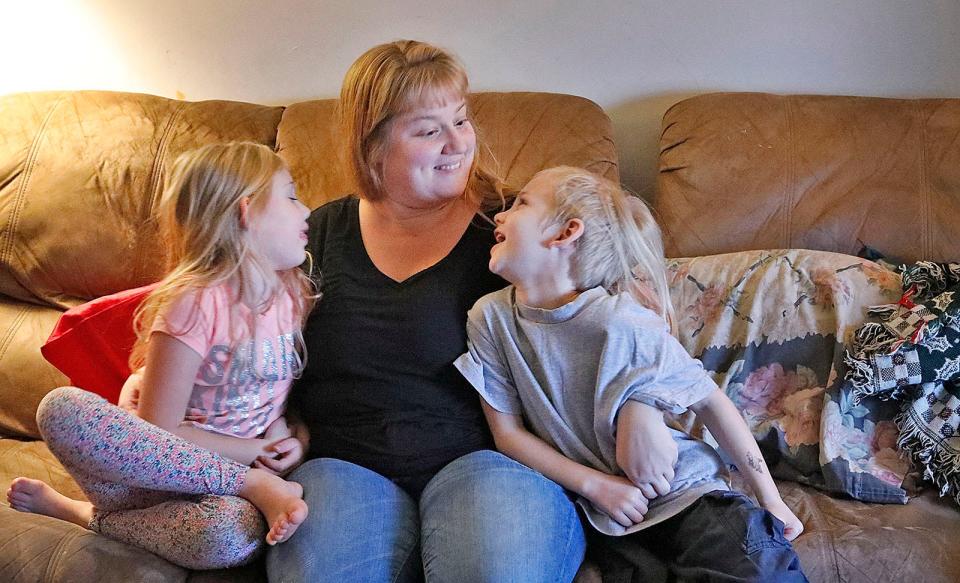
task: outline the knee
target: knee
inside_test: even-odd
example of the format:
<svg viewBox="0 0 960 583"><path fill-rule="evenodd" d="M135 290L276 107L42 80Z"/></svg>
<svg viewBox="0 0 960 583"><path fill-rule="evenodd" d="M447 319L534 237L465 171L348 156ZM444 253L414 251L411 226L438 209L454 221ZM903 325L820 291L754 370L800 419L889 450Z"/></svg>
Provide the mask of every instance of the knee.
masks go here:
<svg viewBox="0 0 960 583"><path fill-rule="evenodd" d="M88 403L100 397L77 387L66 386L54 389L45 395L38 405L36 416L36 420L41 436L49 443L50 437L54 438L65 429L77 428L79 418L79 411Z"/></svg>
<svg viewBox="0 0 960 583"><path fill-rule="evenodd" d="M574 505L561 486L548 479L541 474L497 452L485 450L471 453L456 460L440 471L428 484L421 499L421 506L429 506L435 503L441 507L453 504L466 510L473 509L495 523L505 518L501 514L539 515L543 517L560 516L562 521L576 516ZM494 509L503 509L502 514Z"/></svg>
<svg viewBox="0 0 960 583"><path fill-rule="evenodd" d="M308 461L287 478L304 486L304 498L309 507L309 514L291 540L270 548L267 554L267 570L271 579L295 581L390 581L407 580L411 570L417 574L420 570L418 547L420 538L418 509L413 499L387 478L360 466L339 460L325 458Z"/></svg>
<svg viewBox="0 0 960 583"><path fill-rule="evenodd" d="M496 452L475 452L452 463L441 471L428 485L421 499L422 535L424 562L429 572L463 568L468 581L480 576L489 580L562 580L572 578L584 556L586 544L583 530L573 504L561 487L538 473Z"/></svg>

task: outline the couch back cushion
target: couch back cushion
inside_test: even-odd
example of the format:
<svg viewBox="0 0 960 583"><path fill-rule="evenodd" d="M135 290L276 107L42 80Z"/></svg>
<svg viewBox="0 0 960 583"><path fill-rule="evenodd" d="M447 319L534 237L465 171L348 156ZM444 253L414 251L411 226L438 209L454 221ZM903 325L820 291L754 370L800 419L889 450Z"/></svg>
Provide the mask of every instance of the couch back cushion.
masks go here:
<svg viewBox="0 0 960 583"><path fill-rule="evenodd" d="M340 143L334 129L335 100L308 101L284 107L224 101L187 102L140 94L87 91L18 94L0 97L0 434L37 436L34 414L38 401L50 390L67 380L43 360L39 349L64 309L104 295L150 283L161 276L163 242L158 240L153 214L168 168L180 153L208 143L237 140L255 141L276 148L289 164L300 195L311 208L354 191L339 157ZM536 93L488 93L471 96L478 131L489 147L483 151L505 179L518 187L540 168L560 164L582 165L617 181L617 162L609 119L597 105L576 96Z"/></svg>
<svg viewBox="0 0 960 583"><path fill-rule="evenodd" d="M929 259L941 261L960 259L960 232L954 225L960 213L960 99L907 100L863 97L723 93L698 96L675 104L663 117L656 207L668 236L668 256L678 257L767 248L806 248L855 254L864 243L889 256L904 260Z"/></svg>

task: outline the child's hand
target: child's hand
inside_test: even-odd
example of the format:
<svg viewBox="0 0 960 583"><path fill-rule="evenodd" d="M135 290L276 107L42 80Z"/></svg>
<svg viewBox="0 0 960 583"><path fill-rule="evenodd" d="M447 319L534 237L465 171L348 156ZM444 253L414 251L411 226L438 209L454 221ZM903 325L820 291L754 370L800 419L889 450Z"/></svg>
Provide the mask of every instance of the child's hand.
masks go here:
<svg viewBox="0 0 960 583"><path fill-rule="evenodd" d="M118 406L123 409L131 413L136 414L138 408L144 369L141 367L130 375L124 383L120 392L118 399Z"/></svg>
<svg viewBox="0 0 960 583"><path fill-rule="evenodd" d="M309 448L309 430L303 422L295 419L288 425L283 416L268 427L263 438L281 436L283 432L278 422L283 420L282 427L286 429L290 436L269 444L266 448L267 454L259 457L254 461L253 466L275 474L281 477L285 476L302 463Z"/></svg>
<svg viewBox="0 0 960 583"><path fill-rule="evenodd" d="M295 437L288 437L267 447L271 452L272 457L266 455L258 457L253 463L253 467L262 469L279 476L284 477L303 462L305 450L301 441Z"/></svg>
<svg viewBox="0 0 960 583"><path fill-rule="evenodd" d="M650 406L634 401L627 401L621 408L617 419L616 454L617 463L629 479L642 491L643 495L650 499L667 494L671 488L670 483L674 477L674 468L678 459L678 448L663 420L662 412Z"/></svg>
<svg viewBox="0 0 960 583"><path fill-rule="evenodd" d="M787 540L791 541L798 537L804 530L804 525L788 506L781 500L776 501L762 506L770 512L784 523L784 535Z"/></svg>
<svg viewBox="0 0 960 583"><path fill-rule="evenodd" d="M648 509L648 501L639 488L626 478L621 476L603 475L591 488L587 497L595 507L609 516L623 527L627 528L641 522Z"/></svg>

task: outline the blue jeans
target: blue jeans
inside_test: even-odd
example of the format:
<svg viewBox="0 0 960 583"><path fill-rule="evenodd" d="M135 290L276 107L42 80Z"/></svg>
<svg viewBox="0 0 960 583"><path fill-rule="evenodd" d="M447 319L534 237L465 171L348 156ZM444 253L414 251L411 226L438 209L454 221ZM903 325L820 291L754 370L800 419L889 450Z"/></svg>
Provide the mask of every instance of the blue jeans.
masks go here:
<svg viewBox="0 0 960 583"><path fill-rule="evenodd" d="M270 549L266 560L270 582L403 582L410 581L505 582L572 581L585 553L585 537L574 506L561 487L538 473L498 453L486 450L464 455L446 466L428 482L418 503L389 479L362 467L335 459L314 459L301 466L288 478L302 484L310 515L290 540Z"/></svg>

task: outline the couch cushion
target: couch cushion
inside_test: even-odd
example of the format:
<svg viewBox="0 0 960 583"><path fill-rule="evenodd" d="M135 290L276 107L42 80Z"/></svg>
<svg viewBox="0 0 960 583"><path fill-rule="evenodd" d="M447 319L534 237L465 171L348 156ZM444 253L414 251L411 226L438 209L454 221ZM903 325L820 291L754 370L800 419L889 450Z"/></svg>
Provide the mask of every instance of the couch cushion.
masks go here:
<svg viewBox="0 0 960 583"><path fill-rule="evenodd" d="M663 116L656 203L668 241L668 256L691 256L763 248L809 248L853 254L864 244L907 261L922 259L943 261L960 259L960 233L954 225L960 206L960 99L907 100L860 97L725 93L704 95L678 102Z"/></svg>
<svg viewBox="0 0 960 583"><path fill-rule="evenodd" d="M0 435L15 435L39 438L35 417L37 406L46 393L53 388L67 384L67 378L41 357L40 346L50 333L61 314L59 310L22 302L0 301Z"/></svg>
<svg viewBox="0 0 960 583"><path fill-rule="evenodd" d="M167 170L179 153L205 144L233 140L249 140L273 146L282 108L224 101L184 102L153 96L122 93L82 91L57 93L20 94L0 98L0 293L15 299L63 309L86 300L156 281L163 265L152 215Z"/></svg>
<svg viewBox="0 0 960 583"><path fill-rule="evenodd" d="M938 498L935 492L929 491L910 501L906 506L873 504L834 498L810 488L787 482L779 482L778 486L785 501L805 524L805 532L793 543L810 582L877 583L899 583L907 581L922 581L926 583L949 583L960 581L960 564L956 561L960 553L960 514L949 500Z"/></svg>

